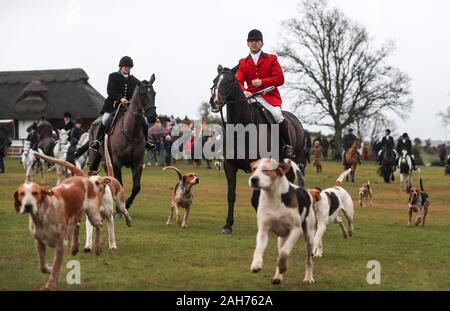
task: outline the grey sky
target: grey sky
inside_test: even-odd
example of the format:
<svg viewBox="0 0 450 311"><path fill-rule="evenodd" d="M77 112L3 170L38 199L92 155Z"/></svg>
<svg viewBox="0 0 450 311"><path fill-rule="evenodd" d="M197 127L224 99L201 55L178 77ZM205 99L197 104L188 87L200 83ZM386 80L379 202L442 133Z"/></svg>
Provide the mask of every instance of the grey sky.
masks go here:
<svg viewBox="0 0 450 311"><path fill-rule="evenodd" d="M0 1L0 33L3 43L0 53L0 70L22 70L67 68L82 67L90 77L89 82L105 96L108 73L117 69L118 60L124 55L130 55L135 63L132 73L141 79L148 79L153 71L156 75L157 104L159 113L181 116L198 117L198 105L209 98L209 90L217 65L234 66L240 58L248 54L245 38L249 30L255 28L262 30L265 40L264 51L271 52L279 45L280 21L295 15L298 0L279 1L261 0L256 3L233 0L208 1L204 0L183 1L179 0L149 1L89 1L85 0L51 1ZM408 131L412 137L441 139L450 137L450 132L442 127L436 113L445 109L450 103L450 82L448 76L450 72L450 0L333 0L332 4L340 8L351 18L366 26L377 43L393 38L397 44L397 50L391 59L393 64L409 74L412 79L413 113L406 122L397 121L398 132ZM289 102L284 102L284 108L289 110Z"/></svg>

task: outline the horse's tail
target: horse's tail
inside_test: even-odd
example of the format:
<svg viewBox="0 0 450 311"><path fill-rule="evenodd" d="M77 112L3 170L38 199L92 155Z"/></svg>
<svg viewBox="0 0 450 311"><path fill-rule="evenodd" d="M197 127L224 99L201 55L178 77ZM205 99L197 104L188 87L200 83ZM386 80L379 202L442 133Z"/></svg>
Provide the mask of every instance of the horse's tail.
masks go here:
<svg viewBox="0 0 450 311"><path fill-rule="evenodd" d="M104 146L105 162L107 176L114 177L114 173L112 164L109 152L108 141L109 137L108 134L105 134Z"/></svg>
<svg viewBox="0 0 450 311"><path fill-rule="evenodd" d="M423 183L421 175L421 171L422 170L418 169L419 177L420 185L420 189L423 193L424 191Z"/></svg>
<svg viewBox="0 0 450 311"><path fill-rule="evenodd" d="M293 161L289 159L285 159L284 161L285 163L290 165L296 176L297 180L299 186L304 187L305 185L304 181L304 177L300 168L298 164ZM303 164L300 164L300 166L303 166Z"/></svg>
<svg viewBox="0 0 450 311"><path fill-rule="evenodd" d="M178 175L180 181L181 179L182 181L182 175L181 171L177 168L173 166L167 166L162 169L163 170L170 169L175 170Z"/></svg>
<svg viewBox="0 0 450 311"><path fill-rule="evenodd" d="M340 187L342 186L344 178L348 176L351 172L353 170L350 168L348 169L342 173L340 174L335 183L335 186Z"/></svg>
<svg viewBox="0 0 450 311"><path fill-rule="evenodd" d="M42 159L48 162L60 165L65 167L75 174L77 176L86 176L83 171L71 163L64 160L57 159L37 152L33 151L34 156L38 158Z"/></svg>

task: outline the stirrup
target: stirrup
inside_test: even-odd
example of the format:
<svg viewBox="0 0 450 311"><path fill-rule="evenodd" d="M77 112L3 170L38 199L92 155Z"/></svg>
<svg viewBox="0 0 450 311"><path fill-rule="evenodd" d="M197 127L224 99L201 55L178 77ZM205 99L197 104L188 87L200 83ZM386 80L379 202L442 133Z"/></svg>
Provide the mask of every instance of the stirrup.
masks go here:
<svg viewBox="0 0 450 311"><path fill-rule="evenodd" d="M101 142L99 140L95 140L89 145L89 149L94 151L98 152L101 146Z"/></svg>
<svg viewBox="0 0 450 311"><path fill-rule="evenodd" d="M292 146L288 145L284 145L282 149L282 153L285 158L289 158L291 159L295 157L295 152Z"/></svg>

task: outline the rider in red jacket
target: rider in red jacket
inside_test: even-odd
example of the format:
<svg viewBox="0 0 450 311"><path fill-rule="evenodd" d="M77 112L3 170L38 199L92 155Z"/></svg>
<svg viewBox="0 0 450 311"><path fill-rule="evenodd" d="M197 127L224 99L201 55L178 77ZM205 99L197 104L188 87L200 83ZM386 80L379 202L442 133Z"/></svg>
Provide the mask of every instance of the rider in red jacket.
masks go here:
<svg viewBox="0 0 450 311"><path fill-rule="evenodd" d="M275 86L274 90L256 97L256 99L267 110L273 115L275 122L279 124L280 138L284 145L282 151L284 157L291 158L295 157L289 132L288 123L283 116L281 108L282 100L277 87L284 84L284 76L283 71L277 59L276 55L264 53L261 49L264 46L262 33L258 30L254 29L249 32L247 40L247 44L250 50L250 54L239 61L239 68L236 73L236 77L240 84L241 88L247 97L251 96L255 92L259 91L271 86Z"/></svg>

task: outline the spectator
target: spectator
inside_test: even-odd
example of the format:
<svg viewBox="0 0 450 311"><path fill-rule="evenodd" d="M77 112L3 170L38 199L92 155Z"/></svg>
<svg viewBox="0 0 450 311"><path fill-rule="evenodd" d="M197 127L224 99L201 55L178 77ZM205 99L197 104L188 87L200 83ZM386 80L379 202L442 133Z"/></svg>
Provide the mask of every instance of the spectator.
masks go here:
<svg viewBox="0 0 450 311"><path fill-rule="evenodd" d="M328 157L329 144L328 140L326 136L322 136L321 145L323 149L323 159L327 159Z"/></svg>
<svg viewBox="0 0 450 311"><path fill-rule="evenodd" d="M312 153L314 160L314 162L313 163L316 168L316 172L318 173L322 172L322 165L321 165L323 154L323 150L320 144L320 142L321 141L317 140L314 142L314 146L312 148Z"/></svg>
<svg viewBox="0 0 450 311"><path fill-rule="evenodd" d="M5 172L4 158L6 154L6 148L10 146L11 145L11 141L8 134L5 129L1 128L0 129L0 174Z"/></svg>
<svg viewBox="0 0 450 311"><path fill-rule="evenodd" d="M441 166L444 166L445 165L446 153L446 147L445 143L441 145L440 144L439 150L439 154L440 162Z"/></svg>
<svg viewBox="0 0 450 311"><path fill-rule="evenodd" d="M157 119L154 124L148 131L148 138L152 140L156 146L156 148L151 149L148 153L149 159L149 163L148 161L147 165L158 165L157 160L157 155L159 151L160 153L160 162L161 166L164 165L164 158L161 157L161 147L163 150L163 154L164 152L164 129L161 125L161 123L159 119Z"/></svg>

